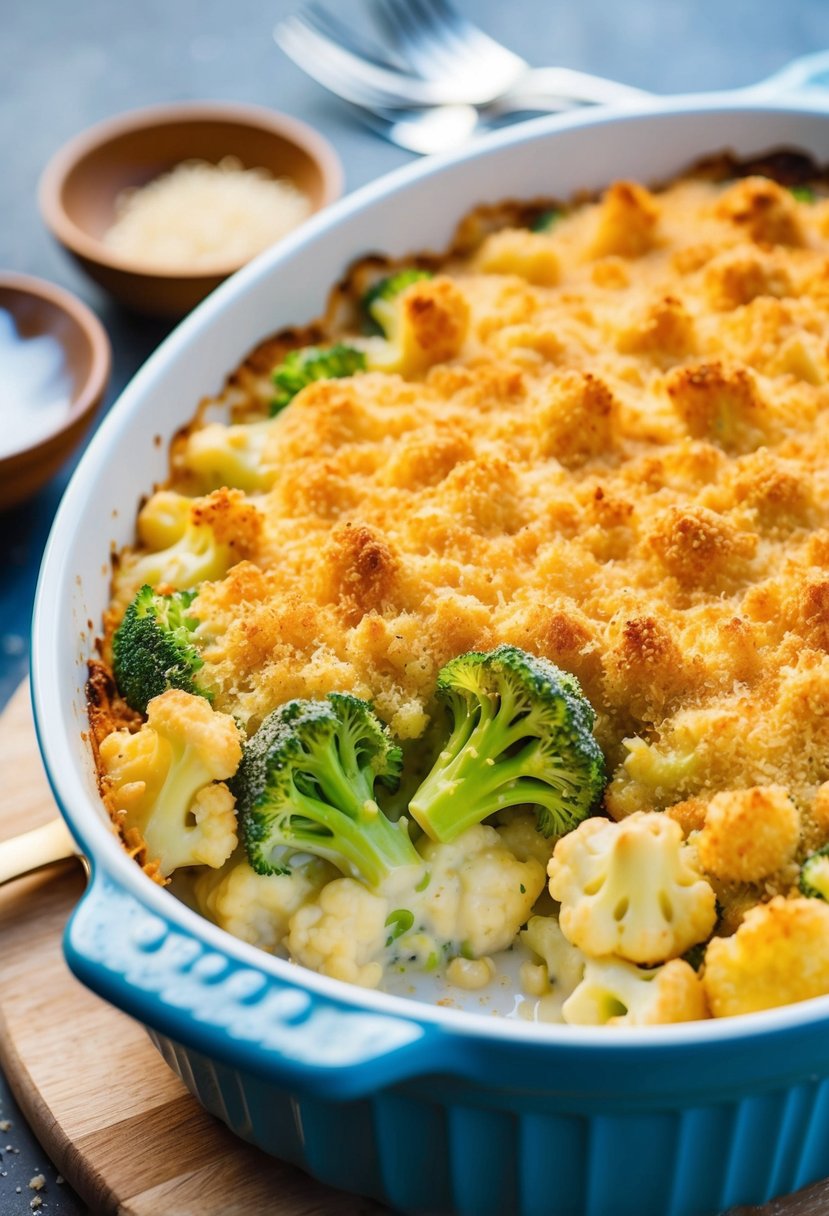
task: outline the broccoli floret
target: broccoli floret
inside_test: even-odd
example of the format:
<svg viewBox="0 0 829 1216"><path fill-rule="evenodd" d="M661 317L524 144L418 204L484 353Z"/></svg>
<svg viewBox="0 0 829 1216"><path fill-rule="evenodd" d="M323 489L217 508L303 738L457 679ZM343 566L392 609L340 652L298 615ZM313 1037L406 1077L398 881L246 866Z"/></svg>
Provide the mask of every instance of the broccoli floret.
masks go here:
<svg viewBox="0 0 829 1216"><path fill-rule="evenodd" d="M802 864L799 877L799 887L802 894L812 898L818 898L829 902L829 843L809 855Z"/></svg>
<svg viewBox="0 0 829 1216"><path fill-rule="evenodd" d="M290 352L271 375L277 390L269 405L272 417L286 407L298 392L313 381L348 377L359 371L366 370L366 355L355 347L339 343L328 348L311 346Z"/></svg>
<svg viewBox="0 0 829 1216"><path fill-rule="evenodd" d="M334 863L346 876L360 878L375 887L397 866L424 866L409 838L405 819L395 824L382 813L374 796L377 781L393 789L399 780L403 755L367 703L348 694L330 693L325 700L292 700L271 713L247 745L234 785L241 816L242 829L251 865L259 874L290 873L292 855L310 853Z"/></svg>
<svg viewBox="0 0 829 1216"><path fill-rule="evenodd" d="M394 303L399 295L415 282L434 277L429 271L411 267L397 271L377 281L364 295L361 301L369 332L382 335L389 339L393 339L396 320L396 313Z"/></svg>
<svg viewBox="0 0 829 1216"><path fill-rule="evenodd" d="M796 201L803 203L810 204L815 202L817 196L815 190L811 187L807 185L798 185L790 188L790 192Z"/></svg>
<svg viewBox="0 0 829 1216"><path fill-rule="evenodd" d="M537 233L549 233L563 217L563 212L556 208L550 208L541 212L535 219L530 226L530 230Z"/></svg>
<svg viewBox="0 0 829 1216"><path fill-rule="evenodd" d="M196 595L196 591L181 591L167 595L155 593L151 586L144 584L130 604L120 625L113 636L113 664L116 681L125 700L131 708L143 714L150 700L173 687L212 700L212 693L198 685L194 677L204 664L193 636L199 625L197 618L188 615L187 611Z"/></svg>
<svg viewBox="0 0 829 1216"><path fill-rule="evenodd" d="M410 814L432 839L447 841L496 812L524 803L536 807L539 829L545 836L566 832L589 814L601 795L605 779L603 755L591 732L596 716L575 678L554 665L512 646L504 645L489 653L470 652L451 661L439 672L437 694L451 717L451 731L433 767L410 802Z"/></svg>

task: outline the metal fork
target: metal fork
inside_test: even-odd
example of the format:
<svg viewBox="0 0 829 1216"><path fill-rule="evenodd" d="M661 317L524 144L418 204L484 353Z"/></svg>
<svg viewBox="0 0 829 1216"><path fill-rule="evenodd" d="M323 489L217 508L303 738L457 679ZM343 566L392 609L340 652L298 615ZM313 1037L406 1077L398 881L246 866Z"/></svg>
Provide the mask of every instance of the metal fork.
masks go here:
<svg viewBox="0 0 829 1216"><path fill-rule="evenodd" d="M406 108L466 102L466 97L448 95L443 88L352 49L328 33L317 11L310 9L291 16L276 26L274 36L281 49L308 74L329 90L358 106L374 109ZM330 24L331 17L325 13L325 25Z"/></svg>
<svg viewBox="0 0 829 1216"><path fill-rule="evenodd" d="M456 104L496 107L499 115L532 109L557 111L582 102L615 102L648 96L638 89L567 68L530 69L524 61L462 19L453 34L453 46L467 36L466 27L474 33L463 57L467 63L463 72L427 78L404 70L375 44L359 37L321 6L313 5L277 25L273 35L280 46L302 69L327 88L356 105L375 110ZM470 59L475 47L490 47L483 72L471 72ZM496 59L490 48L494 47L499 54L499 64L511 64L511 74L501 65L494 72L489 69ZM422 0L423 12L429 11L430 0ZM444 4L446 14L455 11ZM431 22L432 36L437 26ZM386 15L391 22L391 8Z"/></svg>
<svg viewBox="0 0 829 1216"><path fill-rule="evenodd" d="M457 12L448 0L373 0L373 8L390 42L391 48L424 79L453 92L453 98L463 96L466 101L479 105L508 96L515 109L540 109L546 97L568 97L575 102L612 103L648 96L643 90L572 69L561 67L533 68L524 60Z"/></svg>
<svg viewBox="0 0 829 1216"><path fill-rule="evenodd" d="M356 119L375 133L403 149L422 155L444 152L463 146L475 135L487 131L491 126L474 106L457 104L407 110L401 109L369 109L365 107L352 107Z"/></svg>
<svg viewBox="0 0 829 1216"><path fill-rule="evenodd" d="M403 108L396 93L390 105L387 90L375 74L367 74L366 68L371 67L383 72L399 72L374 44L359 39L323 10L317 9L289 19L276 28L274 35L280 46L300 67L331 92L351 103L355 118L391 143L418 154L440 153L462 146L475 134L489 129L503 114L515 113L508 100L500 112L500 101L491 104L485 112L465 103L440 104ZM570 99L547 97L542 108L552 112L566 110L578 104ZM415 76L410 79L423 85Z"/></svg>

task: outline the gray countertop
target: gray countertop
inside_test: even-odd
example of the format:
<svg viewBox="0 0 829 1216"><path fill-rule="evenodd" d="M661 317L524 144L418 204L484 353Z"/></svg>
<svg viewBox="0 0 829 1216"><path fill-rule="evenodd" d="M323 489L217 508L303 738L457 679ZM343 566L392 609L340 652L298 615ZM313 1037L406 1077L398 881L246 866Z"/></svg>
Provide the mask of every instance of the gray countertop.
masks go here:
<svg viewBox="0 0 829 1216"><path fill-rule="evenodd" d="M105 410L167 331L165 325L129 316L97 291L49 240L34 205L37 180L46 161L65 140L92 123L117 112L161 101L216 98L258 103L299 116L323 131L339 149L351 190L411 158L360 128L346 108L309 80L280 53L270 35L276 19L297 7L293 0L135 0L130 4L101 0L0 0L0 268L40 275L70 288L90 303L106 325L114 346L114 372ZM534 64L556 63L603 74L660 93L735 87L755 82L798 55L829 48L829 3L819 0L628 0L622 5L605 0L551 3L546 0L457 0L466 13ZM33 501L4 515L0 540L0 707L26 673L29 621L38 563L69 468ZM55 1173L23 1120L0 1073L0 1216L29 1213L35 1193L27 1184L41 1170L47 1177L40 1210L47 1216L74 1216L87 1210ZM359 22L365 6L338 0L340 16Z"/></svg>

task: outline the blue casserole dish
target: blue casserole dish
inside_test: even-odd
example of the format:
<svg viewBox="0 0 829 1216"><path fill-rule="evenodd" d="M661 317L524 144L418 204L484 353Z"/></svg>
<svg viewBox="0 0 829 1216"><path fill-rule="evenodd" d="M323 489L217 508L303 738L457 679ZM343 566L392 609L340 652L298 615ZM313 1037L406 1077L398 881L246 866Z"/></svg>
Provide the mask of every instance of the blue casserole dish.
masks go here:
<svg viewBox="0 0 829 1216"><path fill-rule="evenodd" d="M123 852L101 807L85 733L85 667L109 592L109 552L130 540L138 500L165 473L167 440L264 335L321 314L329 287L352 259L375 249L391 254L446 247L458 218L480 203L598 189L616 177L664 180L705 154L728 150L742 157L786 145L829 161L829 112L817 91L783 98L766 93L649 102L620 113L589 112L524 124L449 157L421 162L344 200L232 279L186 320L147 363L102 425L66 493L45 557L37 598L33 645L33 692L40 743L56 798L92 869L91 882L66 931L66 953L72 969L91 988L145 1024L162 1055L204 1106L241 1136L332 1185L372 1196L403 1212L471 1216L709 1216L735 1204L760 1203L829 1175L829 997L741 1018L644 1029L600 1029L519 1023L348 987L257 951L211 925L145 877ZM810 72L818 80L827 62L818 56Z"/></svg>

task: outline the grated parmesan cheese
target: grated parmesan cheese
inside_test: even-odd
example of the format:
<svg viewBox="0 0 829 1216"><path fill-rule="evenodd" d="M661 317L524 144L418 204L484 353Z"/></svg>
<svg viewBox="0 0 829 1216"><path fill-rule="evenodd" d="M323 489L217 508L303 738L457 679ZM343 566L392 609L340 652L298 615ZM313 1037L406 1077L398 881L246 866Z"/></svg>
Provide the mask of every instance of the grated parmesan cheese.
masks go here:
<svg viewBox="0 0 829 1216"><path fill-rule="evenodd" d="M291 181L273 178L264 168L245 169L237 158L228 156L216 164L200 160L187 160L142 187L122 191L116 201L117 220L104 235L104 242L110 249L126 257L167 270L188 271L219 264L223 266L242 264L299 225L311 213L310 201Z"/></svg>

